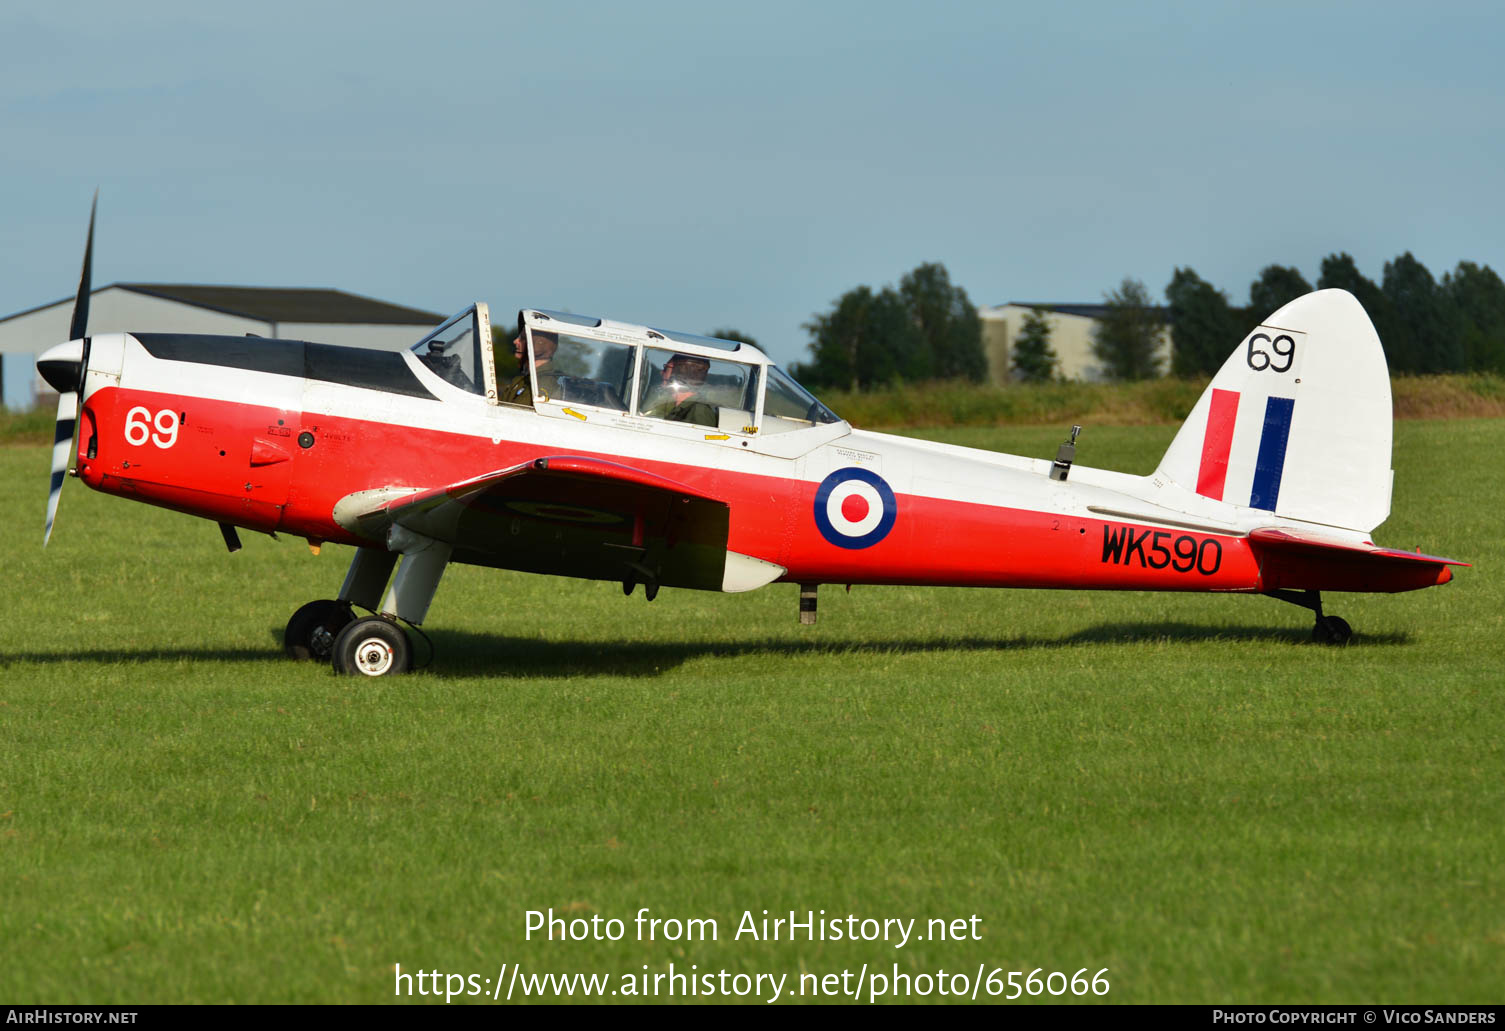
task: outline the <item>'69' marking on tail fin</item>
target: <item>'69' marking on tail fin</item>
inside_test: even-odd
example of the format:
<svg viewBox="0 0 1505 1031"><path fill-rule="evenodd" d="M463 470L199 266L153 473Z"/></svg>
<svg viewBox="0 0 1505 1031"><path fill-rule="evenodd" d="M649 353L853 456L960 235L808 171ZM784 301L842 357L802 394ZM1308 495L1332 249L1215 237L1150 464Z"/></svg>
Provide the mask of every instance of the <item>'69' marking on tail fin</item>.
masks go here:
<svg viewBox="0 0 1505 1031"><path fill-rule="evenodd" d="M1286 373L1291 369L1295 359L1296 343L1290 334L1280 334L1273 338L1264 333L1255 333L1249 338L1246 359L1246 363L1251 370L1260 371L1269 370L1276 373ZM1260 343L1269 344L1274 356L1262 348L1256 345Z"/></svg>
<svg viewBox="0 0 1505 1031"><path fill-rule="evenodd" d="M1140 531L1128 526L1115 527L1105 524L1101 562L1129 566L1136 560L1141 568L1163 569L1168 568L1180 573L1196 572L1209 577L1219 571L1223 555L1221 542L1213 537L1201 538L1172 531L1147 529Z"/></svg>

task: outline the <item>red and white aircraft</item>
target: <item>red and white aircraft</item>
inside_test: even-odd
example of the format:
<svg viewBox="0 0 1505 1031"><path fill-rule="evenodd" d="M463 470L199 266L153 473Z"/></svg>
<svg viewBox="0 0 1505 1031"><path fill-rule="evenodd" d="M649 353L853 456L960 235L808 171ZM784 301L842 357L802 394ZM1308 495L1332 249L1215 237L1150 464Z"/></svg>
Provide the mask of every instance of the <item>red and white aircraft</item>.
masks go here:
<svg viewBox="0 0 1505 1031"><path fill-rule="evenodd" d="M285 646L293 657L330 659L336 670L380 677L410 668L410 642L399 622L420 624L450 561L640 585L650 601L663 586L741 593L778 581L801 584L800 619L813 622L819 583L1237 592L1269 595L1314 609L1316 639L1344 643L1349 625L1322 612L1320 591L1400 592L1449 582L1453 560L1375 546L1370 532L1390 514L1392 412L1387 366L1373 325L1350 293L1325 289L1287 304L1246 337L1210 384L1151 476L1075 467L1070 443L1053 462L866 432L840 420L753 346L539 309L519 313L529 370L555 352L516 404L501 397L487 306L476 303L402 353L275 339L148 333L86 334L94 216L69 341L40 356L38 371L61 394L46 529L49 537L75 437L78 475L90 488L216 521L233 552L239 527L357 548L337 598L305 604L288 621ZM672 368L693 369L695 383L670 383Z"/></svg>

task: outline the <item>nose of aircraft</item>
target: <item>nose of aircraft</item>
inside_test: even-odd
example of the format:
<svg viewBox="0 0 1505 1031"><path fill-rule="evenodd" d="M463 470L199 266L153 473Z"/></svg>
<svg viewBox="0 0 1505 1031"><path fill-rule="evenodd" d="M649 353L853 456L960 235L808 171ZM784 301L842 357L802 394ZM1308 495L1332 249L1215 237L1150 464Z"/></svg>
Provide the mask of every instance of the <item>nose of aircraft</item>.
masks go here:
<svg viewBox="0 0 1505 1031"><path fill-rule="evenodd" d="M78 391L82 377L84 343L82 339L75 339L55 346L40 355L36 362L38 374L59 394Z"/></svg>

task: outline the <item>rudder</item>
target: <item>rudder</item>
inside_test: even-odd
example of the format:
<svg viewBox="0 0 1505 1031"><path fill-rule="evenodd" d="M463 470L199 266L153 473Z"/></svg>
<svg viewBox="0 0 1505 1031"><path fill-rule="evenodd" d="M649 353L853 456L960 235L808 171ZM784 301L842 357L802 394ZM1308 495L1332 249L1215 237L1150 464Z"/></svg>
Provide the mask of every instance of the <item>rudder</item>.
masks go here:
<svg viewBox="0 0 1505 1031"><path fill-rule="evenodd" d="M1195 493L1238 506L1267 510L1280 517L1368 532L1388 518L1391 496L1392 407L1388 370L1378 336L1359 302L1347 291L1332 289L1310 293L1282 307L1249 334L1225 363L1197 403L1162 460L1158 474Z"/></svg>

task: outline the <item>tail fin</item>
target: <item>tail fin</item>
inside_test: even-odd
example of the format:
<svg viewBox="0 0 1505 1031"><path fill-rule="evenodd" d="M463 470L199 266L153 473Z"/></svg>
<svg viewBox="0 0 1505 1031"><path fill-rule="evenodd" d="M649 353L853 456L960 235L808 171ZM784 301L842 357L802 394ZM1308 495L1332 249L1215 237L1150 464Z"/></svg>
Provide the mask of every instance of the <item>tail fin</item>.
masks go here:
<svg viewBox="0 0 1505 1031"><path fill-rule="evenodd" d="M1282 307L1254 330L1222 367L1188 417L1160 464L1158 474L1199 494L1239 506L1269 510L1277 516L1369 532L1390 514L1392 409L1387 366L1377 333L1359 302L1345 290L1331 289L1310 293Z"/></svg>

